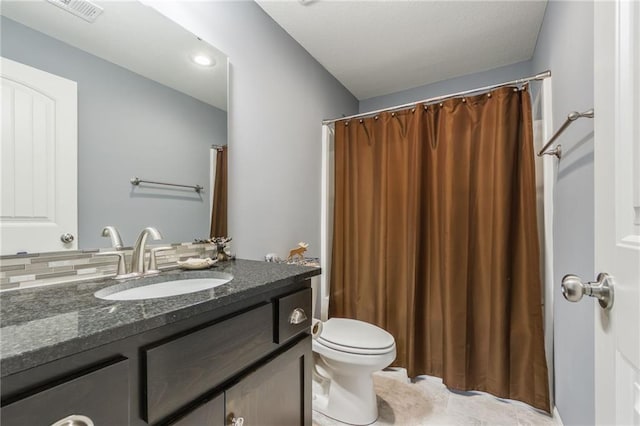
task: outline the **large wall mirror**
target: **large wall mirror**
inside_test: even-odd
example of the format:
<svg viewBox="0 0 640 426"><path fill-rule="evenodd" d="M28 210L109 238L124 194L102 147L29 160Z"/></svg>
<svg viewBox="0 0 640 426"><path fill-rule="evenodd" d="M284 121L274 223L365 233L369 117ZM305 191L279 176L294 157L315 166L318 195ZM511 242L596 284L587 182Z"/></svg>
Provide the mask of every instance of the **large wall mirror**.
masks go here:
<svg viewBox="0 0 640 426"><path fill-rule="evenodd" d="M101 10L67 10L57 0L3 1L0 18L2 69L2 205L2 255L27 252L108 247L110 241L101 237L103 226L112 225L118 228L126 245L131 245L142 228L153 225L162 233L166 244L210 237L215 174L216 156L226 154L227 128L227 59L224 54L148 6L138 1L95 1ZM77 176L77 230L71 231L73 242L61 241L66 229L51 230L71 201L57 194L64 179ZM58 96L56 90L68 90L65 81L70 81L68 89L77 91L76 113L63 112L64 95ZM76 120L77 148L70 152L50 144L51 140L74 137L73 116ZM200 192L192 188L148 183L131 184L134 177L144 180L202 187ZM40 248L20 241L27 238L51 241ZM55 161L75 156L77 164L58 166ZM70 115L68 133L57 120ZM40 80L47 89L39 91Z"/></svg>

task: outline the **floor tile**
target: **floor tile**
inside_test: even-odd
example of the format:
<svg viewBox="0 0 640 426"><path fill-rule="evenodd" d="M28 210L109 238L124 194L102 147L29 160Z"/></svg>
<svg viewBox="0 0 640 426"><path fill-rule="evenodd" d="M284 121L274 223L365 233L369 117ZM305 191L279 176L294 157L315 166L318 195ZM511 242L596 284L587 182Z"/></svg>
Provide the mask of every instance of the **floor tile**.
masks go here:
<svg viewBox="0 0 640 426"><path fill-rule="evenodd" d="M379 419L372 425L379 426L389 426L393 425L404 426L439 425L448 426L492 426L496 425L539 426L555 426L553 419L548 415L519 402L500 399L482 392L454 392L446 388L440 379L421 375L410 382L404 369L393 368L374 374L374 386L378 399ZM314 411L313 418L313 426L340 426L345 425Z"/></svg>

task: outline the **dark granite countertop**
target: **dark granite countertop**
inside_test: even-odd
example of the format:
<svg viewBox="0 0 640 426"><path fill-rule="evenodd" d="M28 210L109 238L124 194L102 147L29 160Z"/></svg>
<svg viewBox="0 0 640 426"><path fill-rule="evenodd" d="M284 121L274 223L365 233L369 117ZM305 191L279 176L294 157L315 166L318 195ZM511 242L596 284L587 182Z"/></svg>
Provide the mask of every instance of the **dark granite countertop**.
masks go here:
<svg viewBox="0 0 640 426"><path fill-rule="evenodd" d="M204 278L222 272L234 275L233 280L227 284L211 289L183 295L153 299L126 301L115 301L99 299L94 296L94 292L119 283L112 279L105 279L15 290L0 293L0 377L4 377L39 365L131 336L136 334L241 301L246 298L290 285L295 282L320 274L319 268L243 260L221 262L216 268L202 271L171 270L154 277L142 278L133 282L144 284L190 278Z"/></svg>

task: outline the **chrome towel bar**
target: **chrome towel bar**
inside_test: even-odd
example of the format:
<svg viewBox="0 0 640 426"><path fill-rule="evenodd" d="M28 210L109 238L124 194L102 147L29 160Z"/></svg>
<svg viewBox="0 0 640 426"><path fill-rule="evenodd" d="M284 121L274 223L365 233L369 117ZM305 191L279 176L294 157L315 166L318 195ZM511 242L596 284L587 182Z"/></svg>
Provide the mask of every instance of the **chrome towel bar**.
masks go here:
<svg viewBox="0 0 640 426"><path fill-rule="evenodd" d="M543 147L538 153L537 156L548 155L555 155L559 160L562 155L562 150L561 145L557 145L555 148L548 150L550 146L566 129L571 123L580 118L594 118L594 109L590 109L581 113L574 111L569 113L566 120L563 124L554 134L551 138Z"/></svg>
<svg viewBox="0 0 640 426"><path fill-rule="evenodd" d="M137 186L141 183L148 183L152 184L170 186L177 187L181 187L194 189L198 194L205 188L199 185L189 185L177 184L162 182L146 180L141 179L137 177L135 177L130 180L130 184Z"/></svg>

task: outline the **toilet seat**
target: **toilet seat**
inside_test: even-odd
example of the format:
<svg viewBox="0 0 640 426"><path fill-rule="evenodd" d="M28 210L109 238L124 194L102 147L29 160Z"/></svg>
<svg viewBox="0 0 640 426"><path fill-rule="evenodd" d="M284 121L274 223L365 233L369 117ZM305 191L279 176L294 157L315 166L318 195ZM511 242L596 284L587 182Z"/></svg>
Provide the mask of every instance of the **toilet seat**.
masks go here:
<svg viewBox="0 0 640 426"><path fill-rule="evenodd" d="M374 325L361 321L343 318L331 318L323 324L323 329L321 335L317 338L317 343L337 351L354 354L367 355L379 355L388 353L395 350L395 342L393 336L384 330Z"/></svg>

